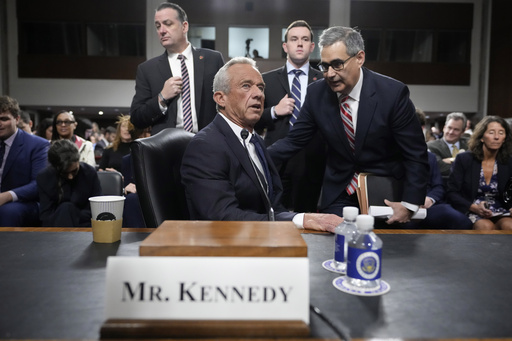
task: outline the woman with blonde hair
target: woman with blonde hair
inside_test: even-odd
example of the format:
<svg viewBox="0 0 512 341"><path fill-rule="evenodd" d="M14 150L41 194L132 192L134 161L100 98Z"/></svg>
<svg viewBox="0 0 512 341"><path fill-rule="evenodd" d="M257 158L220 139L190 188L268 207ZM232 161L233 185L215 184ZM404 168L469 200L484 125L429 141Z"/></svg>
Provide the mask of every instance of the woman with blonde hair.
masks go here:
<svg viewBox="0 0 512 341"><path fill-rule="evenodd" d="M135 132L135 127L130 121L130 115L120 115L116 124L117 124L116 131L116 137L110 146L105 149L101 158L99 165L99 170L115 171L122 172L122 157L130 153L130 144L134 138L132 134Z"/></svg>

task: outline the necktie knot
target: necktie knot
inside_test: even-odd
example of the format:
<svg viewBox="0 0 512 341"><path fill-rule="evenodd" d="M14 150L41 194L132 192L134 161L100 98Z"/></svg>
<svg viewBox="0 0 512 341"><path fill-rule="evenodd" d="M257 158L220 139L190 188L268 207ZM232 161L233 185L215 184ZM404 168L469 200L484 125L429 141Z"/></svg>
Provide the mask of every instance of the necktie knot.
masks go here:
<svg viewBox="0 0 512 341"><path fill-rule="evenodd" d="M184 61L186 59L184 55L180 54L180 56L179 54L177 58L180 60Z"/></svg>
<svg viewBox="0 0 512 341"><path fill-rule="evenodd" d="M298 77L303 74L303 71L299 69L296 69L292 70L292 71L296 77Z"/></svg>

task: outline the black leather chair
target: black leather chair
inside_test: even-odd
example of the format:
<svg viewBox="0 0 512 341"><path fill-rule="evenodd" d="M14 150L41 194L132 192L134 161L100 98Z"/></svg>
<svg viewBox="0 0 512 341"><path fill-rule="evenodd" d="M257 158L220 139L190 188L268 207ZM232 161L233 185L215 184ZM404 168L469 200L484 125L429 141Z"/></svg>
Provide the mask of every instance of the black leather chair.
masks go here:
<svg viewBox="0 0 512 341"><path fill-rule="evenodd" d="M135 140L131 145L133 168L134 176L141 207L147 228L157 228L164 220L189 220L189 214L186 202L184 187L181 183L180 168L184 151L194 134L181 129L167 128L150 137Z"/></svg>
<svg viewBox="0 0 512 341"><path fill-rule="evenodd" d="M98 176L102 190L102 195L113 195L122 196L124 192L123 176L120 172L112 171L97 171Z"/></svg>

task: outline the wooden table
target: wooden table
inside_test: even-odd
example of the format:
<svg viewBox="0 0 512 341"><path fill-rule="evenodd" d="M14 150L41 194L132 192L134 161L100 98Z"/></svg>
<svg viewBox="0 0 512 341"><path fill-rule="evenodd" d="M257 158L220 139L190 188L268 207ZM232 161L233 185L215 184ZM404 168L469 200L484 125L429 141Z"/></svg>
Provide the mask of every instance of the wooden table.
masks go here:
<svg viewBox="0 0 512 341"><path fill-rule="evenodd" d="M333 235L320 233L302 234L307 244L310 263L311 304L318 307L338 328L348 331L352 338L455 339L512 337L512 330L509 314L512 310L512 265L512 234L505 232L480 233L473 231L409 231L377 230L384 243L382 277L391 285L391 292L379 297L361 297L345 294L334 288L331 283L338 276L321 268L322 261L332 258ZM0 339L98 339L101 325L104 321L105 267L108 256L138 256L139 245L153 229L123 229L121 242L110 244L93 244L91 229L33 228L0 228ZM322 320L312 313L310 326L313 338L337 338L336 333Z"/></svg>

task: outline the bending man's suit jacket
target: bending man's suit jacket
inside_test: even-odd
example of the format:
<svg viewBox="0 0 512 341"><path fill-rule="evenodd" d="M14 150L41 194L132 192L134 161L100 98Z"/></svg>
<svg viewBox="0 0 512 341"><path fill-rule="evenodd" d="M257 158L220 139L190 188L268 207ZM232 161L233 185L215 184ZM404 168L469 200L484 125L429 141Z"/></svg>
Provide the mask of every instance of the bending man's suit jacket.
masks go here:
<svg viewBox="0 0 512 341"><path fill-rule="evenodd" d="M468 212L471 205L476 198L479 185L479 181L481 168L481 161L475 158L471 152L465 152L457 155L454 162L451 173L449 177L448 184L447 198L449 203L457 210L465 214ZM508 180L512 175L512 158L509 158L508 163L502 163L498 162L498 193L503 193Z"/></svg>
<svg viewBox="0 0 512 341"><path fill-rule="evenodd" d="M217 115L212 123L196 134L188 146L183 157L181 169L182 182L185 188L186 196L191 219L206 220L252 221L267 221L269 207L263 190L254 171L247 152L224 118ZM282 188L281 182L276 169L267 153L265 152L272 178L274 192L272 205L275 212L276 220L291 220L296 213L287 212L280 203Z"/></svg>
<svg viewBox="0 0 512 341"><path fill-rule="evenodd" d="M268 146L280 139L286 137L290 129L289 120L291 115L282 116L277 118L276 120L272 119L271 108L279 103L282 98L287 94L291 98L290 86L288 80L288 76L286 66L284 67L264 73L262 75L265 85L265 108L261 118L256 127L257 130L267 127L267 131L265 137L265 144ZM308 77L308 84L323 78L323 73L310 67Z"/></svg>
<svg viewBox="0 0 512 341"><path fill-rule="evenodd" d="M385 176L394 176L399 179L404 178L405 182L402 200L419 206L424 203L429 173L427 150L420 124L415 114L415 108L409 97L409 89L402 83L364 68L361 68L363 82L360 98L355 139L355 153L351 149L344 128L340 112L337 94L331 90L325 80L320 80L308 86L308 94L305 102L301 109L300 117L287 137L278 141L268 148L269 153L276 164L286 160L306 145L317 130L321 132L328 146L326 168L323 185L321 209L328 207L342 194L355 172L367 172Z"/></svg>
<svg viewBox="0 0 512 341"><path fill-rule="evenodd" d="M0 192L5 192L11 190L15 193L19 202L33 202L38 201L38 193L36 181L37 174L47 166L47 155L49 147L49 142L38 136L29 134L19 128L4 165L2 176Z"/></svg>
<svg viewBox="0 0 512 341"><path fill-rule="evenodd" d="M168 107L165 115L160 111L158 96L164 84L172 75L167 53L165 52L161 55L151 59L139 65L137 69L135 93L130 109L131 121L136 127L145 128L152 125L152 135L166 128L176 127L177 117L177 104L178 96L168 101ZM213 80L216 73L224 64L222 55L218 52L212 50L192 47L194 67L194 77L195 105L199 131L211 122L216 114L216 106L212 96Z"/></svg>

